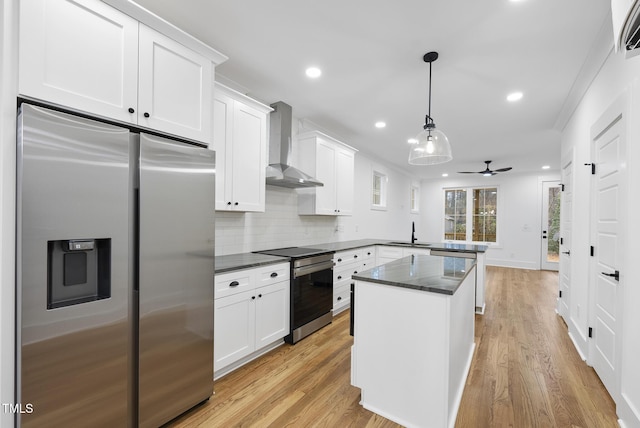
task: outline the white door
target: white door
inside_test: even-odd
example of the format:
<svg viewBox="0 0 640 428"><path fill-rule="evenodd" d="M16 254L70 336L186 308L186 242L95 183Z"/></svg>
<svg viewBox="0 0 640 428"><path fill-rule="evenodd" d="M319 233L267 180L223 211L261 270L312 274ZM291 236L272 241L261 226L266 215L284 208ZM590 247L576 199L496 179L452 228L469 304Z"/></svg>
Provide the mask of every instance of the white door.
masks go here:
<svg viewBox="0 0 640 428"><path fill-rule="evenodd" d="M542 220L541 255L541 269L548 270L558 271L559 267L560 243L560 218L561 196L561 187L559 181L547 181L543 183Z"/></svg>
<svg viewBox="0 0 640 428"><path fill-rule="evenodd" d="M621 340L620 326L622 303L622 292L621 279L617 274L622 270L621 231L621 215L623 211L625 180L625 124L623 113L626 103L620 102L609 109L592 129L592 160L595 165L595 174L592 182L591 201L592 207L591 230L591 242L594 248L590 264L590 281L589 286L591 339L589 343L589 361L614 399L619 393L619 359Z"/></svg>
<svg viewBox="0 0 640 428"><path fill-rule="evenodd" d="M256 289L256 330L255 349L259 349L289 334L289 311L290 301L289 297L290 281L285 281Z"/></svg>
<svg viewBox="0 0 640 428"><path fill-rule="evenodd" d="M185 138L192 139L210 144L211 136L211 110L213 65L208 59L187 48L173 40L141 24L139 30L139 82L138 105L138 124Z"/></svg>
<svg viewBox="0 0 640 428"><path fill-rule="evenodd" d="M128 122L136 123L138 68L138 22L126 15L100 2L81 0L28 0L20 3L20 21L19 90L20 94L47 101L100 116Z"/></svg>
<svg viewBox="0 0 640 428"><path fill-rule="evenodd" d="M322 140L318 139L316 150L316 161L317 165L315 178L324 184L324 186L316 188L316 214L336 215L336 193L335 195L336 183L335 158L336 150L333 145Z"/></svg>
<svg viewBox="0 0 640 428"><path fill-rule="evenodd" d="M336 148L335 162L336 164L336 204L339 215L352 215L353 211L354 191L354 153L348 150Z"/></svg>
<svg viewBox="0 0 640 428"><path fill-rule="evenodd" d="M214 371L217 371L238 360L252 353L255 348L255 294L254 289L215 300L214 321Z"/></svg>
<svg viewBox="0 0 640 428"><path fill-rule="evenodd" d="M232 171L230 171L233 191L232 196L233 207L238 210L264 212L265 206L266 145L266 115L260 111L235 100L234 108L233 125Z"/></svg>
<svg viewBox="0 0 640 428"><path fill-rule="evenodd" d="M573 192L573 151L567 158L563 159L561 177L562 182L561 187L560 240L559 246L560 250L559 267L559 293L557 307L558 312L565 320L568 324L570 314L569 305L570 297L571 275L571 264L570 251L572 239Z"/></svg>

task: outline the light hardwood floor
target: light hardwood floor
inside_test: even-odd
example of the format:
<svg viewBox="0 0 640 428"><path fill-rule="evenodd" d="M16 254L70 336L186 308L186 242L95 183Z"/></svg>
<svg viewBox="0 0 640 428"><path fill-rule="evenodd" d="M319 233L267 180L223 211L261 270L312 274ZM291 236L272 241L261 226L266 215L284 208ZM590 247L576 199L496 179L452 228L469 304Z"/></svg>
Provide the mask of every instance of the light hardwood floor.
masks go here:
<svg viewBox="0 0 640 428"><path fill-rule="evenodd" d="M484 316L476 315L476 350L457 418L456 427L589 427L600 428L617 426L614 404L593 370L580 359L568 336L566 326L554 310L557 290L558 273L487 267L487 308ZM285 345L215 382L215 395L207 402L172 422L172 427L399 427L394 423L363 409L359 404L360 390L350 385L350 349L353 339L348 334L349 314L345 312L336 317L333 323L293 346Z"/></svg>

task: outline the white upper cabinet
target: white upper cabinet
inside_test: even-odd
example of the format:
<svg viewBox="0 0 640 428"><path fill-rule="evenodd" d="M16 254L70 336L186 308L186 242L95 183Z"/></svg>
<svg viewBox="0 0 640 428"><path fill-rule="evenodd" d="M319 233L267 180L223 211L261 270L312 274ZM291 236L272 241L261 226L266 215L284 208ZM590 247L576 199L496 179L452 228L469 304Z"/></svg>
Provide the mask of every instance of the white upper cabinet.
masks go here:
<svg viewBox="0 0 640 428"><path fill-rule="evenodd" d="M29 0L20 3L19 93L23 95L52 102L56 104L122 121L132 122L132 115L127 109L137 107L138 39L138 22L101 2L89 0L68 1L64 0Z"/></svg>
<svg viewBox="0 0 640 428"><path fill-rule="evenodd" d="M214 129L213 148L216 152L217 161L216 188L216 210L265 212L265 185L267 138L267 118L271 108L222 85L215 83L213 117Z"/></svg>
<svg viewBox="0 0 640 428"><path fill-rule="evenodd" d="M139 31L139 78L138 125L160 130L172 134L202 141L209 143L211 136L211 101L213 74L213 67L211 61L165 36L141 24Z"/></svg>
<svg viewBox="0 0 640 428"><path fill-rule="evenodd" d="M354 175L355 149L320 132L315 131L299 135L298 139L300 163L300 169L311 175L325 185L321 187L299 189L299 214L306 215L349 215L353 214L354 194Z"/></svg>
<svg viewBox="0 0 640 428"><path fill-rule="evenodd" d="M97 0L28 0L20 3L19 93L23 96L48 102L67 108L207 143L211 141L211 89L214 67L212 60L159 33L127 15Z"/></svg>

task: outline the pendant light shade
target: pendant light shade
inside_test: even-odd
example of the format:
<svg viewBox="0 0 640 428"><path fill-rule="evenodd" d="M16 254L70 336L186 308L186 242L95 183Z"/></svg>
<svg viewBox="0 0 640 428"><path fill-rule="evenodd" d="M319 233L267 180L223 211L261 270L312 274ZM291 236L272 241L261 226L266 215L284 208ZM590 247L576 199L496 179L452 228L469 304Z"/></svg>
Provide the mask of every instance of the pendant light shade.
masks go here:
<svg viewBox="0 0 640 428"><path fill-rule="evenodd" d="M429 81L428 112L423 129L415 139L416 141L412 146L409 155L408 163L414 165L433 165L447 162L452 160L452 151L447 137L441 130L437 129L432 117L431 116L431 65L438 57L438 52L430 52L424 55L423 60L429 63Z"/></svg>
<svg viewBox="0 0 640 428"><path fill-rule="evenodd" d="M416 136L417 143L412 145L409 155L409 163L415 165L430 165L444 163L452 160L452 154L450 145L447 136L441 131L435 128L426 128Z"/></svg>

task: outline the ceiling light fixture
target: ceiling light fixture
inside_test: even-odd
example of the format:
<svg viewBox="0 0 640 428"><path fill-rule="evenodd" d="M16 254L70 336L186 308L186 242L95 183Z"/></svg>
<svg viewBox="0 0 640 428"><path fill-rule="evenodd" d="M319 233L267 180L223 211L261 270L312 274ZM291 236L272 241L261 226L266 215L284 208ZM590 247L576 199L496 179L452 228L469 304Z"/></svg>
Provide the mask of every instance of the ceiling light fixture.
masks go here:
<svg viewBox="0 0 640 428"><path fill-rule="evenodd" d="M513 92L507 96L507 100L510 102L514 102L519 100L522 99L523 95L523 93L521 92Z"/></svg>
<svg viewBox="0 0 640 428"><path fill-rule="evenodd" d="M316 67L308 67L305 72L308 77L312 78L316 78L320 77L322 73L320 69Z"/></svg>
<svg viewBox="0 0 640 428"><path fill-rule="evenodd" d="M386 123L382 121L379 121L375 123L375 127L378 128L384 128L386 127Z"/></svg>
<svg viewBox="0 0 640 428"><path fill-rule="evenodd" d="M545 169L550 169L550 166L549 165L546 165L542 166L542 169L547 170Z"/></svg>
<svg viewBox="0 0 640 428"><path fill-rule="evenodd" d="M425 119L424 129L420 132L416 138L418 141L410 150L408 162L413 165L430 165L444 163L452 160L452 154L450 145L448 139L444 133L436 128L435 124L431 115L431 84L432 64L438 57L438 52L428 52L423 56L423 60L429 64L429 84L428 107L428 113Z"/></svg>

